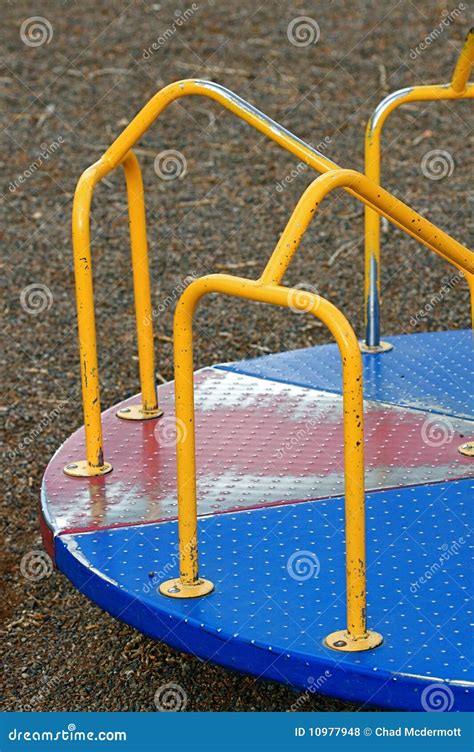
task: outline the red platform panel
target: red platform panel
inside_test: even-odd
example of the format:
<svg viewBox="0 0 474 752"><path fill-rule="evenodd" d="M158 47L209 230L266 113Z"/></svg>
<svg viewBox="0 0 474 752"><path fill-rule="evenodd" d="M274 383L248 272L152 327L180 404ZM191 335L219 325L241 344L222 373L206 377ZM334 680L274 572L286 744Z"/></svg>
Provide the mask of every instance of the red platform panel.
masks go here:
<svg viewBox="0 0 474 752"><path fill-rule="evenodd" d="M339 496L343 491L343 457L342 398L338 395L210 368L195 374L198 487L199 514L204 515L242 508ZM117 406L103 413L104 447L107 460L113 464L113 473L96 479L70 478L62 472L66 464L85 457L84 429L80 429L65 442L50 462L44 477L42 501L44 518L53 532L85 530L170 519L177 516L175 449L174 384L160 386L160 402L165 414L161 419L142 422L124 421L116 417ZM444 423L446 417L377 402L365 402L366 459L366 490L429 483L472 475L472 460L457 453L457 446L470 431L470 422L449 417L449 428ZM138 401L135 396L119 405L124 406Z"/></svg>

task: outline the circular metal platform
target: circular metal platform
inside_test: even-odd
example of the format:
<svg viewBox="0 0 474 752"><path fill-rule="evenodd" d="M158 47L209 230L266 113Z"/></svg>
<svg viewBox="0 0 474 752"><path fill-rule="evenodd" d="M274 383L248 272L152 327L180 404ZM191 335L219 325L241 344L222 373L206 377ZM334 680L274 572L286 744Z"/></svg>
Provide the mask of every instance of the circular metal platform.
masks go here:
<svg viewBox="0 0 474 752"><path fill-rule="evenodd" d="M364 355L368 614L369 628L383 634L383 645L365 653L342 653L327 648L324 637L345 626L342 411L340 360L335 346L327 345L204 369L196 374L196 404L200 573L214 582L216 590L201 600L173 600L159 593L159 584L178 575L174 400L172 383L160 387L161 418L142 422L119 420L115 412L140 402L136 396L103 413L104 449L114 471L98 478L67 477L62 468L85 453L82 427L62 445L47 468L42 487L42 525L44 541L59 568L86 595L107 611L142 631L177 648L231 668L368 705L414 710L429 709L430 693L441 692L445 710L467 710L473 685L471 642L472 606L469 600L469 532L472 527L473 458L457 450L474 436L472 339L469 331L388 338L394 347L388 352Z"/></svg>

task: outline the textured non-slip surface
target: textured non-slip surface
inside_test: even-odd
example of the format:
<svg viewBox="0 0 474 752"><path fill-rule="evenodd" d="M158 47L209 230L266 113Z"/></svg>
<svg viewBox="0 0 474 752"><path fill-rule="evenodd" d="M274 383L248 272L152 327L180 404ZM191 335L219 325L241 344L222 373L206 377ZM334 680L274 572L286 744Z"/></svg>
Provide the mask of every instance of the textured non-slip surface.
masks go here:
<svg viewBox="0 0 474 752"><path fill-rule="evenodd" d="M314 499L338 495L344 491L343 461L342 399L339 395L217 369L206 369L196 374L196 420L199 514L206 514L266 504ZM112 474L93 480L69 477L62 472L65 465L84 456L84 430L80 430L67 440L52 460L46 472L43 485L43 504L45 516L54 531L85 529L174 518L177 513L173 383L160 387L160 403L166 413L162 419L143 422L122 421L116 417L117 406L103 415L105 454L114 467ZM468 421L375 402L365 402L366 488L373 489L426 483L465 477L473 472L473 460L458 454L457 447L474 427ZM123 403L137 402L136 397Z"/></svg>
<svg viewBox="0 0 474 752"><path fill-rule="evenodd" d="M372 493L367 498L368 625L384 635L384 645L367 653L343 654L329 650L321 643L328 632L345 627L344 539L343 504L342 498L226 514L199 521L200 573L215 582L215 592L206 598L184 601L168 599L157 592L158 583L178 574L176 522L171 522L62 536L58 539L57 564L81 590L107 610L150 635L215 662L306 688L317 683L318 691L372 704L422 710L429 701L429 686L446 681L442 691L447 710L467 709L473 680L470 628L472 610L467 591L470 567L469 546L471 481L461 481Z"/></svg>
<svg viewBox="0 0 474 752"><path fill-rule="evenodd" d="M33 700L36 711L156 711L153 699L157 686L172 681L188 693L187 711L288 711L297 698L292 691L202 663L143 636L94 607L59 573L32 585L18 567L24 553L40 547L36 508L43 471L56 449L82 422L71 237L71 201L78 178L157 89L182 76L202 75L224 84L312 143L323 141L325 153L345 167L363 168L363 124L382 96L380 87L392 90L417 83L448 81L469 25L468 6L426 52L413 59L409 54L440 21L441 2L353 0L349 3L207 2L146 60L143 53L175 20L175 11L190 7L167 1L82 0L78 2L3 2L2 7L4 53L2 127L4 267L5 301L2 352L5 368L2 420L7 428L2 495L4 579L1 614L9 634L1 644L3 708L13 710ZM315 174L214 104L196 97L171 105L137 146L145 183L158 371L167 380L172 379L172 301L187 275L219 271L258 276L299 197ZM473 209L466 186L472 150L472 101L411 105L390 117L384 142L383 181L429 219L461 241L469 244ZM101 396L104 409L138 390L128 226L123 172L120 167L93 196L92 248L101 370ZM341 191L332 194L292 263L288 282L314 285L345 313L359 335L363 333L363 206ZM200 309L195 351L199 366L245 358L260 352L302 347L329 341L327 333L307 317L217 298ZM382 236L383 335L408 329L410 317L430 302L456 270L391 226ZM419 323L420 330L469 326L469 298L462 280ZM317 21L322 34L317 45L293 46L287 38L288 23L306 13ZM453 156L455 172L438 181L425 178L419 167L424 154L440 147ZM162 181L153 168L158 152L178 149L188 162L184 179ZM20 37L21 22L39 14L50 21L54 34L49 44L28 48ZM46 284L54 298L50 307L35 316L21 307L21 291L32 283ZM14 192L7 189L37 159L42 146L63 135L61 147ZM346 705L309 691L301 708L308 711L350 709Z"/></svg>
<svg viewBox="0 0 474 752"><path fill-rule="evenodd" d="M382 354L363 354L364 372L364 394L366 399L414 407L424 410L474 419L474 354L472 332L468 330L454 331L395 336L384 338L395 346L392 350ZM341 369L339 353L336 344L290 351L219 366L233 371L263 378L296 384L312 388L341 392Z"/></svg>

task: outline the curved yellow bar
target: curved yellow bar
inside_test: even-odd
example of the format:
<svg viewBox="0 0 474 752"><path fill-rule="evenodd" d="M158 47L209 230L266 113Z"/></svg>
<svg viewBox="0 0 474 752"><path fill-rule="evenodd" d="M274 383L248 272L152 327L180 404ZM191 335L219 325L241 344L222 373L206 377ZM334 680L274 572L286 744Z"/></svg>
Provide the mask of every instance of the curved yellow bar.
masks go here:
<svg viewBox="0 0 474 752"><path fill-rule="evenodd" d="M98 179L98 165L93 165L82 174L76 189L73 203L72 222L72 233L79 342L87 463L87 474L101 474L106 466L104 460L99 388L96 333L90 241L90 208L94 186Z"/></svg>
<svg viewBox="0 0 474 752"><path fill-rule="evenodd" d="M81 371L86 447L86 462L81 460L64 469L67 474L92 476L104 474L112 469L104 460L99 385L91 252L90 243L90 209L94 187L106 173L104 165L100 160L81 174L75 192L72 216L72 233ZM126 180L128 199L132 262L141 389L143 402L141 406L145 417L153 417L159 414L154 374L154 352L152 315L143 184L139 163L133 152L129 152L122 162Z"/></svg>
<svg viewBox="0 0 474 752"><path fill-rule="evenodd" d="M137 341L142 401L140 408L143 418L150 418L157 417L161 414L158 408L157 391L155 381L155 376L153 330L153 316L146 230L146 221L143 182L139 163L134 153L130 151L122 162L125 174L127 188L130 232L132 265L136 319Z"/></svg>
<svg viewBox="0 0 474 752"><path fill-rule="evenodd" d="M474 84L467 83L474 59L474 30L468 33L450 84L408 87L397 91L389 95L378 105L367 124L365 139L365 175L379 185L381 181L381 135L383 126L388 116L401 105L412 102L467 99L474 97ZM380 219L377 212L368 206L365 211L365 288L364 292L366 329L366 344L375 348L380 342Z"/></svg>
<svg viewBox="0 0 474 752"><path fill-rule="evenodd" d="M343 378L344 465L345 491L347 615L347 630L350 642L356 641L358 650L369 649L379 643L378 635L374 645L374 634L367 631L366 620L366 584L365 561L363 393L361 356L356 336L346 318L332 303L312 293L222 274L212 274L194 281L186 289L178 302L174 319L174 349L176 418L178 426L177 443L178 515L180 564L180 579L162 583L160 589L163 594L173 597L188 597L199 596L212 589L212 584L199 579L198 564L194 393L193 378L193 339L192 326L194 314L199 301L208 293L217 293L311 313L327 326L337 343L341 355Z"/></svg>
<svg viewBox="0 0 474 752"><path fill-rule="evenodd" d="M451 84L454 91L461 93L466 89L467 84L474 62L474 27L468 33L453 74Z"/></svg>
<svg viewBox="0 0 474 752"><path fill-rule="evenodd" d="M153 122L170 103L183 96L194 95L206 96L216 101L316 170L323 173L345 172L340 167L248 103L218 84L197 80L185 80L167 86L152 98L100 159L83 173L77 185L73 208L73 240L84 409L86 433L87 460L85 469L73 474L101 474L111 469L104 462L101 425L91 259L89 222L90 208L94 185L121 163L126 173L129 206L131 239L142 398L141 418L159 414L154 383L153 334L142 179L138 163L130 153L131 148ZM351 171L351 176L359 176L359 183L354 179L340 185L379 213L389 217L394 224L423 242L428 247L451 260L459 255L461 268L469 252L449 236L436 228L411 209L373 183L369 191L366 183L360 183L364 175ZM365 189L358 190L358 185L365 185ZM391 202L396 210L389 211Z"/></svg>
<svg viewBox="0 0 474 752"><path fill-rule="evenodd" d="M186 96L202 96L212 99L241 119L320 172L324 172L337 166L334 162L303 141L259 110L223 86L212 82L196 79L187 79L169 84L151 98L104 154L100 161L106 174L116 167L150 126L173 101Z"/></svg>
<svg viewBox="0 0 474 752"><path fill-rule="evenodd" d="M474 275L474 253L452 238L387 191L374 183L362 174L352 170L336 169L316 178L304 192L280 238L276 247L259 281L269 284L278 284L282 279L317 208L325 196L336 188L349 188L362 201L392 222L468 275Z"/></svg>
<svg viewBox="0 0 474 752"><path fill-rule="evenodd" d="M222 86L210 82L190 79L173 83L158 92L137 115L101 158L81 175L76 188L73 209L73 241L84 413L86 433L86 462L79 461L72 472L66 468L67 474L96 475L110 471L110 465L104 464L97 358L96 331L93 298L92 263L90 248L90 208L95 185L112 170L122 164L125 171L128 193L134 286L142 400L140 413L145 417L153 417L160 414L154 381L153 328L146 239L146 227L142 180L139 165L135 157L130 155L131 148L169 104L179 98L191 95L205 96L214 100L317 170L323 172L338 166L248 103Z"/></svg>

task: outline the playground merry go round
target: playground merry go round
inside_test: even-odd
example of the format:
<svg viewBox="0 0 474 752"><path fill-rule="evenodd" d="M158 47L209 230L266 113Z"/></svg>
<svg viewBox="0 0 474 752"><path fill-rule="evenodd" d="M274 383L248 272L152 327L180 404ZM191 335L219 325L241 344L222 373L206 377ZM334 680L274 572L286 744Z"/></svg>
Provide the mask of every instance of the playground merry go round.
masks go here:
<svg viewBox="0 0 474 752"><path fill-rule="evenodd" d="M409 710L466 710L473 705L469 532L472 522L474 426L472 333L466 330L380 337L380 217L384 217L462 272L474 298L474 253L381 187L381 132L387 116L404 102L474 98L474 84L467 83L474 58L474 32L469 33L449 84L407 87L385 98L368 121L365 174L339 166L248 103L216 83L192 79L170 84L153 97L99 160L81 175L73 205L73 241L84 414L84 425L57 450L44 475L41 500L41 522L44 545L57 566L80 591L105 610L148 635L201 658L243 672L368 705ZM214 273L191 281L177 303L174 322L174 382L156 386L143 182L133 146L174 99L190 95L210 98L321 173L302 194L258 280ZM120 165L124 170L127 188L141 393L101 412L89 224L95 184ZM310 222L318 222L318 209L328 192L342 188L365 205L365 342L359 343L349 322L334 303L312 292L284 287L282 279ZM277 306L318 318L327 329L329 344L193 370L193 315L211 293Z"/></svg>

